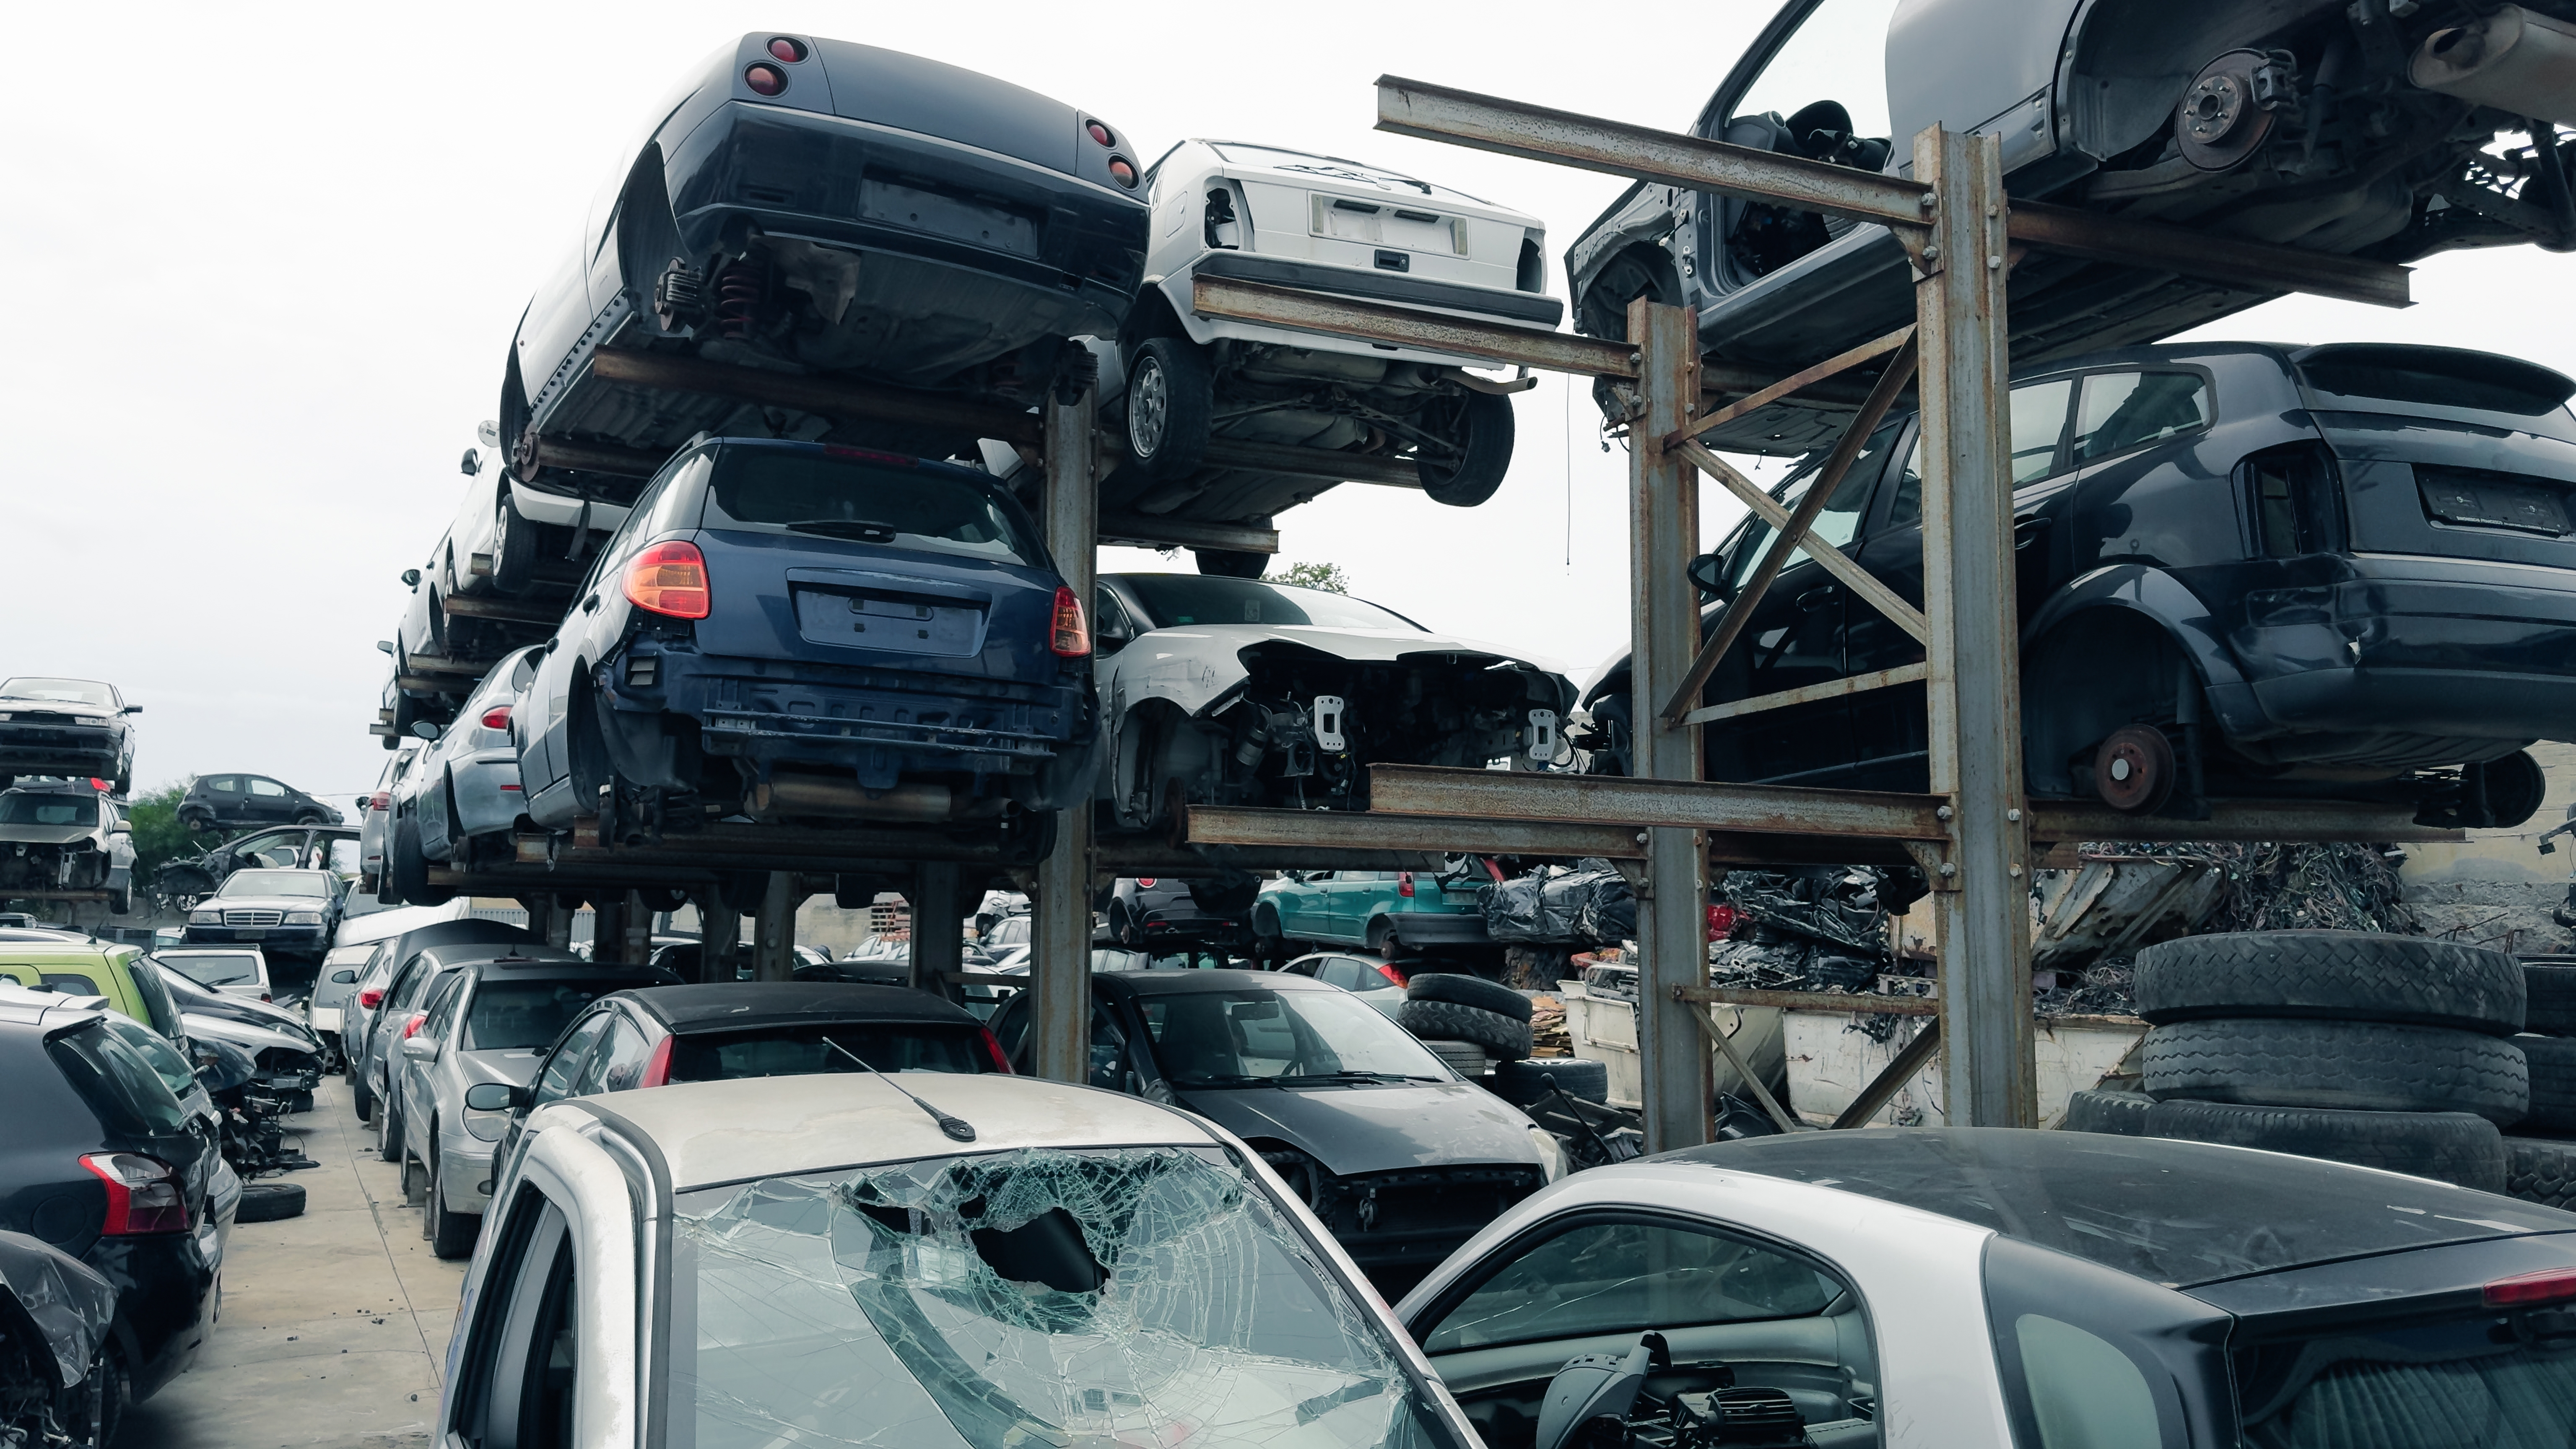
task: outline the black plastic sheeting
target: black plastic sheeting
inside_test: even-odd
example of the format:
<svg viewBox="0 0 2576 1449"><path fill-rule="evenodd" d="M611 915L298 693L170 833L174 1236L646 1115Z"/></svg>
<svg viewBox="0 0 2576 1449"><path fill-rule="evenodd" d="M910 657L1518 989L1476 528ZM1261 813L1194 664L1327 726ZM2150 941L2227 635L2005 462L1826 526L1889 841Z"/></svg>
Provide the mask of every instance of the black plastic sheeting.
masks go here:
<svg viewBox="0 0 2576 1449"><path fill-rule="evenodd" d="M1603 859L1591 858L1573 867L1543 867L1533 873L1479 888L1478 899L1491 939L1500 943L1614 944L1635 938L1637 927L1635 894L1625 879Z"/></svg>
<svg viewBox="0 0 2576 1449"><path fill-rule="evenodd" d="M36 1238L0 1230L0 1327L31 1336L49 1348L60 1388L80 1383L111 1332L117 1293L108 1280L83 1263Z"/></svg>

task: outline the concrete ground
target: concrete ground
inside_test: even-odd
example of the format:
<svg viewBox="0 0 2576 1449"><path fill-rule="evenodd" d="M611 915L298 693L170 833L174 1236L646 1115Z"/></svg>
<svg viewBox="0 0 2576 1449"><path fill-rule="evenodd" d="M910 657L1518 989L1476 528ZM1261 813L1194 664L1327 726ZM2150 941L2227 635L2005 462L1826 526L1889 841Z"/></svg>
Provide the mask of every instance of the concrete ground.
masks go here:
<svg viewBox="0 0 2576 1449"><path fill-rule="evenodd" d="M279 1222L236 1225L228 1250L220 1320L192 1367L131 1413L119 1449L407 1449L428 1444L465 1264L439 1261L422 1235L420 1211L406 1203L395 1165L377 1160L373 1130L355 1121L346 1084L332 1077L317 1091L314 1111L286 1119L320 1167L287 1174L309 1192L305 1214Z"/></svg>

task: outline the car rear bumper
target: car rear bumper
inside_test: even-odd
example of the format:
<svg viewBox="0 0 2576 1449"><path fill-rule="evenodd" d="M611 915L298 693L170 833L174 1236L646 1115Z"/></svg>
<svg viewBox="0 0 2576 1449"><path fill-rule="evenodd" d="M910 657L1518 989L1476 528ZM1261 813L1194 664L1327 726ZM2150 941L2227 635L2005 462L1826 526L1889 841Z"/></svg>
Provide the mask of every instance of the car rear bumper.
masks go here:
<svg viewBox="0 0 2576 1449"><path fill-rule="evenodd" d="M1482 913L1464 913L1390 914L1384 918L1397 939L1406 945L1487 944L1491 938Z"/></svg>
<svg viewBox="0 0 2576 1449"><path fill-rule="evenodd" d="M515 751L482 751L457 762L449 774L454 810L449 846L452 851L456 837L480 835L512 828L525 810Z"/></svg>
<svg viewBox="0 0 2576 1449"><path fill-rule="evenodd" d="M706 753L766 765L793 763L857 771L863 782L921 772L1030 775L1068 749L1089 746L1075 731L1089 723L1080 685L1000 685L980 679L914 672L663 652L657 706L698 722Z"/></svg>
<svg viewBox="0 0 2576 1449"><path fill-rule="evenodd" d="M189 1366L210 1326L216 1273L193 1231L124 1238L100 1238L84 1256L85 1262L119 1287L117 1316L137 1400L147 1397Z"/></svg>
<svg viewBox="0 0 2576 1449"><path fill-rule="evenodd" d="M2260 591L2244 598L2245 623L2229 640L2245 668L2250 692L2274 731L2495 740L2576 739L2576 588L2546 587L2561 571L2506 567L2484 569L2450 560L2427 560L2427 577L2371 576L2307 588ZM2363 560L2375 571L2399 560Z"/></svg>
<svg viewBox="0 0 2576 1449"><path fill-rule="evenodd" d="M1240 920L1215 916L1191 906L1177 908L1149 911L1139 916L1138 927L1147 942L1164 939L1178 940L1191 939L1229 940L1242 935L1246 928Z"/></svg>
<svg viewBox="0 0 2576 1449"><path fill-rule="evenodd" d="M120 742L113 728L71 725L0 723L0 773L35 773L112 774L120 756Z"/></svg>

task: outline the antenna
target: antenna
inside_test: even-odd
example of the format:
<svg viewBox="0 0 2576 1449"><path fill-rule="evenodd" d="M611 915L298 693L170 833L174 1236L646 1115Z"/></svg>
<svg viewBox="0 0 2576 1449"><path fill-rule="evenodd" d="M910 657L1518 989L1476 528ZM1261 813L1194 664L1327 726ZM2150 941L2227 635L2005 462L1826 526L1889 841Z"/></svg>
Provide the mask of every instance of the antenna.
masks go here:
<svg viewBox="0 0 2576 1449"><path fill-rule="evenodd" d="M877 1069L853 1052L826 1036L823 1043L883 1080L922 1109L936 1121L944 1135L957 1142L972 1142L976 1140L976 1131L971 1124L962 1119L946 1113L903 1087L892 1076Z"/></svg>

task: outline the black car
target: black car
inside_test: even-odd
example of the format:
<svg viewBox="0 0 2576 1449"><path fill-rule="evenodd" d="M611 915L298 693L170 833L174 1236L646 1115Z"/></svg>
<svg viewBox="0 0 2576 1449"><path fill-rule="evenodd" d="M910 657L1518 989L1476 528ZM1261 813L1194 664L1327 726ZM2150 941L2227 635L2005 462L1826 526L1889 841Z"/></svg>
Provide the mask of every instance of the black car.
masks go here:
<svg viewBox="0 0 2576 1449"><path fill-rule="evenodd" d="M2035 797L2098 798L2126 811L2193 815L2206 797L2410 803L2429 824L2515 825L2539 808L2543 780L2525 745L2576 736L2576 426L2566 405L2576 380L2492 353L2410 346L2206 343L2126 349L2022 374L2010 392L2026 787ZM1709 779L1916 791L1926 788L1925 688L1915 683L1732 717L1704 726ZM1921 663L1922 646L1808 559L1780 573L1701 700L1714 705ZM1880 428L1814 529L1913 604L1922 600L1917 423L1902 418ZM1624 656L1588 692L1594 770L1625 774L1633 711ZM1722 600L1753 570L1771 531L1752 519L1691 571ZM1776 494L1793 501L1816 471L1812 461Z"/></svg>
<svg viewBox="0 0 2576 1449"><path fill-rule="evenodd" d="M181 821L194 830L288 823L311 825L337 825L343 820L340 811L324 802L273 778L251 774L223 774L196 777L176 811Z"/></svg>
<svg viewBox="0 0 2576 1449"><path fill-rule="evenodd" d="M502 494L503 536L529 529L510 493L530 489L577 510L585 497L622 505L635 496L634 476L559 466L544 443L610 444L660 457L737 414L739 399L603 365L603 354L637 354L664 368L709 365L882 381L1028 407L1047 391L1074 336L1114 337L1139 285L1149 223L1138 156L1127 137L1092 114L972 71L862 44L762 32L743 36L685 80L638 151L622 158L517 328L502 386L500 429L517 487ZM772 409L768 421L781 434L890 447L934 457L972 455L973 432L929 423L871 422L815 401L810 410Z"/></svg>
<svg viewBox="0 0 2576 1449"><path fill-rule="evenodd" d="M0 1136L0 1229L28 1234L79 1258L115 1285L119 1301L105 1370L110 1433L126 1405L146 1398L187 1367L211 1326L226 1221L218 1215L214 1186L221 1152L206 1123L186 1110L148 1060L108 1029L106 1014L18 995L0 1003L0 1101L8 1104L11 1128Z"/></svg>
<svg viewBox="0 0 2576 1449"><path fill-rule="evenodd" d="M1164 877L1117 879L1106 911L1108 932L1118 945L1137 951L1199 944L1228 945L1247 941L1245 911L1203 908L1196 897L1202 892L1215 895L1214 882L1194 882Z"/></svg>
<svg viewBox="0 0 2576 1449"><path fill-rule="evenodd" d="M1231 969L1094 971L1089 1084L1187 1108L1229 1129L1259 1152L1315 1212L1381 1291L1393 1298L1504 1210L1564 1173L1562 1148L1516 1108L1459 1078L1413 1036L1348 992L1300 975ZM1031 1069L1033 999L1022 993L994 1015L993 1034L1019 1070Z"/></svg>
<svg viewBox="0 0 2576 1449"><path fill-rule="evenodd" d="M330 869L287 869L260 867L233 872L216 891L188 910L184 940L191 945L257 944L271 958L283 955L317 963L334 938L345 906L346 887Z"/></svg>
<svg viewBox="0 0 2576 1449"><path fill-rule="evenodd" d="M0 788L6 788L18 776L92 777L109 781L111 794L122 797L130 790L135 740L128 716L141 712L142 705L126 705L115 686L94 681L30 676L0 680Z"/></svg>
<svg viewBox="0 0 2576 1449"><path fill-rule="evenodd" d="M652 817L700 818L704 804L766 820L858 821L980 833L1042 856L1055 811L1089 795L1097 727L1087 621L1021 509L982 472L891 454L761 439L715 439L687 450L663 469L592 564L577 607L551 642L511 718L528 816L558 831L612 803L619 834Z"/></svg>

